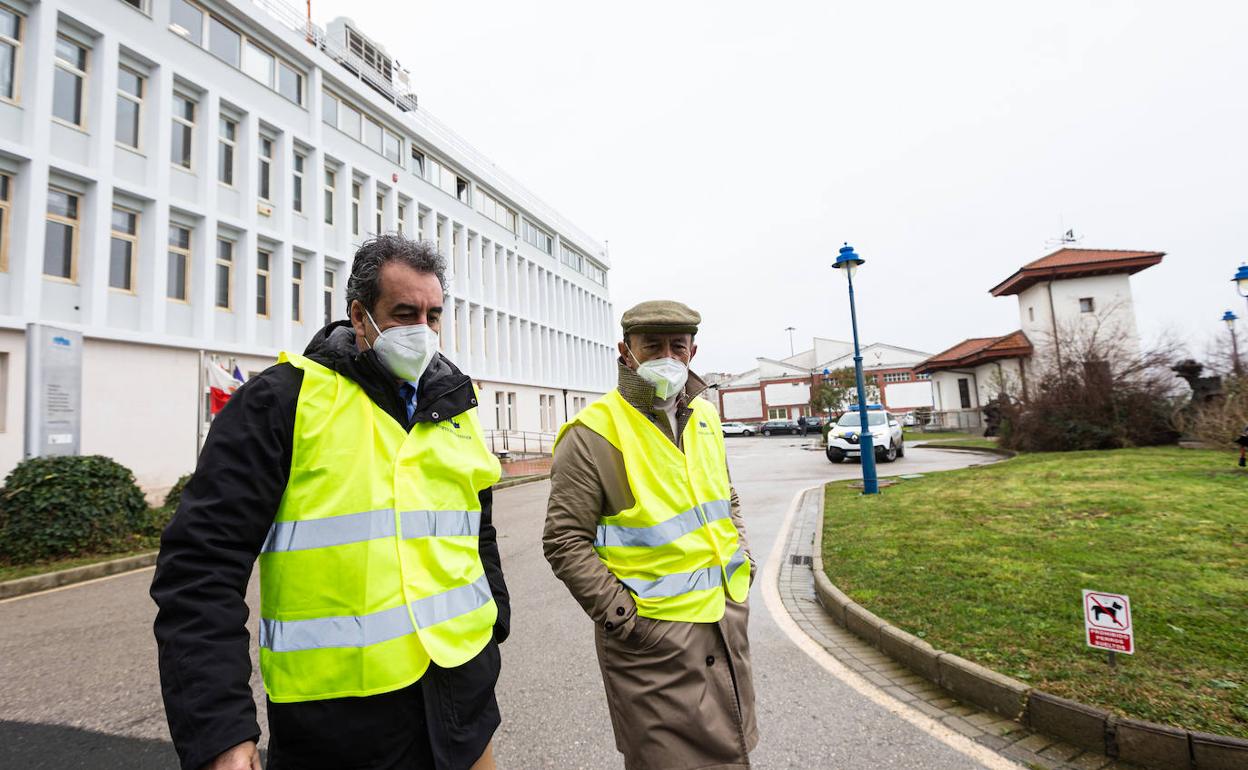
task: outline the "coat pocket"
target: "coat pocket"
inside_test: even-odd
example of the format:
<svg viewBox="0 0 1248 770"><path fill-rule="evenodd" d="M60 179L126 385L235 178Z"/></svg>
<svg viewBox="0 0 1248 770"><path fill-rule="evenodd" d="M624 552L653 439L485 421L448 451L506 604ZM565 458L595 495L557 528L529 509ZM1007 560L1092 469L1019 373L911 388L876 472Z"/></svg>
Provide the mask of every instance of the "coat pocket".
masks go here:
<svg viewBox="0 0 1248 770"><path fill-rule="evenodd" d="M634 626L629 635L620 640L620 646L631 653L643 653L650 652L661 643L665 631L669 623L637 615L635 619Z"/></svg>

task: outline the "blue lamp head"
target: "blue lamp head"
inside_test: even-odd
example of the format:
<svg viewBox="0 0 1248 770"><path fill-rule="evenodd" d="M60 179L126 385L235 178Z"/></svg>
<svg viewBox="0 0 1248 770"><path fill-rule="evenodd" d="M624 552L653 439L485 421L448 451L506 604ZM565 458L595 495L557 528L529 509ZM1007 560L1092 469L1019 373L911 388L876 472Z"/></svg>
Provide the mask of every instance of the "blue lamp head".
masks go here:
<svg viewBox="0 0 1248 770"><path fill-rule="evenodd" d="M1238 291L1241 296L1248 297L1248 263L1241 265L1232 280L1237 284Z"/></svg>
<svg viewBox="0 0 1248 770"><path fill-rule="evenodd" d="M844 269L848 277L852 278L857 268L866 261L859 257L854 251L852 247L845 243L839 250L838 256L832 267L839 269Z"/></svg>
<svg viewBox="0 0 1248 770"><path fill-rule="evenodd" d="M1239 318L1231 311L1227 310L1223 315L1221 320L1225 322L1229 326L1233 327L1234 322Z"/></svg>

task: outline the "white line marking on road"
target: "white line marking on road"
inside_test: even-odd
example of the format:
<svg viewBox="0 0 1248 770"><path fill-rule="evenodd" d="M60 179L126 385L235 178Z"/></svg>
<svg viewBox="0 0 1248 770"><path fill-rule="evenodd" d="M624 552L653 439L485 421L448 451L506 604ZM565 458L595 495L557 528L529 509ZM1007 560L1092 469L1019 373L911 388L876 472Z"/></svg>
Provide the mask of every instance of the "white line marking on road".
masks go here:
<svg viewBox="0 0 1248 770"><path fill-rule="evenodd" d="M66 590L73 589L141 572L155 569L155 565L147 566L121 572L85 581L78 582L0 600L1 604L42 596Z"/></svg>
<svg viewBox="0 0 1248 770"><path fill-rule="evenodd" d="M793 498L764 570L763 589L765 603L773 619L796 646L832 675L893 715L906 721L957 751L993 770L1017 770L1020 765L897 700L843 664L802 630L792 618L783 604L778 588L779 570L799 503L805 492L823 485L800 490Z"/></svg>

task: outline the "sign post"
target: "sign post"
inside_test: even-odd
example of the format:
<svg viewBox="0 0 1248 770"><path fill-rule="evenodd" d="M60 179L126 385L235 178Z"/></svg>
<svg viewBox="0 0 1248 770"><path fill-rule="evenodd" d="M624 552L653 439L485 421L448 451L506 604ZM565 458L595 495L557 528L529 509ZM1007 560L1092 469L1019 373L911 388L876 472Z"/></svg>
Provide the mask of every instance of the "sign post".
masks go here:
<svg viewBox="0 0 1248 770"><path fill-rule="evenodd" d="M1108 662L1111 667L1116 667L1116 653L1134 654L1134 641L1129 598L1125 595L1091 591L1086 589L1082 591L1085 622L1085 640L1090 648L1108 650Z"/></svg>
<svg viewBox="0 0 1248 770"><path fill-rule="evenodd" d="M25 457L52 455L76 455L80 453L82 384L82 333L33 323L27 326Z"/></svg>

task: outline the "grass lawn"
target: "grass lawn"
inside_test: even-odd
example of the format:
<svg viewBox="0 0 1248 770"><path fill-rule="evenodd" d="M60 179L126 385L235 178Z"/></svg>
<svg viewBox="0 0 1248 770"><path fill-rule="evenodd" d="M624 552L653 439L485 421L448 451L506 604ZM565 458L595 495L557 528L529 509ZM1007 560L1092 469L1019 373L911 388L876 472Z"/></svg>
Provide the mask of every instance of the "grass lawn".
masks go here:
<svg viewBox="0 0 1248 770"><path fill-rule="evenodd" d="M11 565L0 563L0 582L8 581L43 573L54 572L151 552L159 549L159 538L151 538L150 541L137 548L105 554L90 555L18 565Z"/></svg>
<svg viewBox="0 0 1248 770"><path fill-rule="evenodd" d="M888 488L882 496L866 498L841 483L829 485L823 557L829 578L863 606L933 644L1058 695L1104 707L1121 715L1248 738L1248 474L1236 467L1234 453L1171 447L1096 452L1027 454L1005 463L932 475ZM1119 655L1116 673L1107 668L1105 653L1085 647L1080 590L1084 588L1130 595L1137 650L1134 656Z"/></svg>

